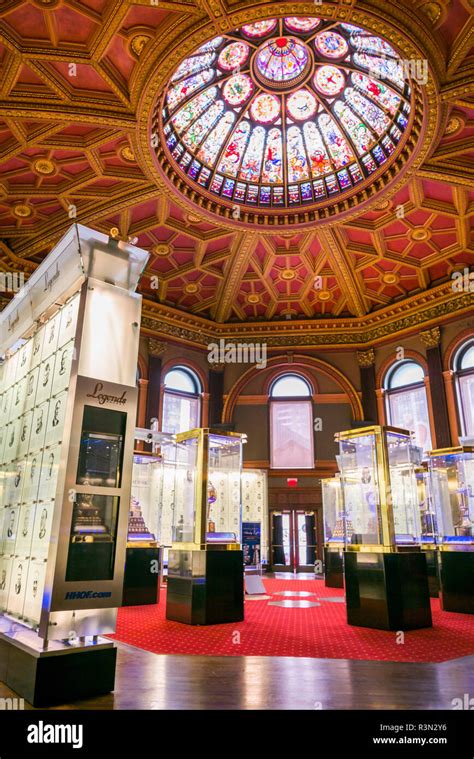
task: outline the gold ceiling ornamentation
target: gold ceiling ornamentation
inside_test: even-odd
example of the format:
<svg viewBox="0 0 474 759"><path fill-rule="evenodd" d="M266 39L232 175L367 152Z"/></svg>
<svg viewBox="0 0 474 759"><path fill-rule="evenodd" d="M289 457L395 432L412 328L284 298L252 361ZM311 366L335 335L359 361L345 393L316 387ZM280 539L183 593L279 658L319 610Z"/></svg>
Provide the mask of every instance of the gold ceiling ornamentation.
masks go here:
<svg viewBox="0 0 474 759"><path fill-rule="evenodd" d="M31 206L25 203L17 203L13 208L13 214L18 218L23 219L31 217L33 214L33 210Z"/></svg>
<svg viewBox="0 0 474 759"><path fill-rule="evenodd" d="M281 279L286 281L290 281L296 278L296 274L295 270L291 269L284 269L281 273Z"/></svg>
<svg viewBox="0 0 474 759"><path fill-rule="evenodd" d="M398 283L400 279L398 275L396 273L392 272L386 272L382 277L382 283L390 285L394 285Z"/></svg>
<svg viewBox="0 0 474 759"><path fill-rule="evenodd" d="M474 293L466 293L453 296L450 282L405 301L401 301L364 317L348 319L328 319L320 322L295 320L276 322L256 322L229 324L221 324L189 314L185 314L169 307L144 299L142 326L143 331L149 335L156 334L162 338L174 339L201 348L221 338L229 341L246 340L281 349L297 347L316 348L325 346L338 347L354 347L364 350L366 346L372 346L393 341L395 335L415 335L423 325L437 324L471 312L474 307Z"/></svg>
<svg viewBox="0 0 474 759"><path fill-rule="evenodd" d="M259 295L255 293L249 293L247 297L247 302L250 304L255 305L260 303L261 299Z"/></svg>
<svg viewBox="0 0 474 759"><path fill-rule="evenodd" d="M356 351L356 358L358 365L362 368L367 368L375 364L375 352L373 348L363 351Z"/></svg>
<svg viewBox="0 0 474 759"><path fill-rule="evenodd" d="M194 294L198 292L199 290L199 286L198 284L194 282L189 282L191 283L186 284L184 288L185 293L190 294Z"/></svg>
<svg viewBox="0 0 474 759"><path fill-rule="evenodd" d="M39 175L43 176L53 175L56 171L56 166L54 162L50 159L44 158L39 158L33 161L32 167L34 172Z"/></svg>
<svg viewBox="0 0 474 759"><path fill-rule="evenodd" d="M329 291L325 290L321 290L317 291L317 299L323 302L329 301L331 298L331 294Z"/></svg>
<svg viewBox="0 0 474 759"><path fill-rule="evenodd" d="M210 362L209 365L210 370L215 372L220 373L224 372L226 365L225 363L221 362Z"/></svg>
<svg viewBox="0 0 474 759"><path fill-rule="evenodd" d="M428 240L430 236L429 230L423 227L419 227L412 230L410 234L411 239L418 242Z"/></svg>
<svg viewBox="0 0 474 759"><path fill-rule="evenodd" d="M153 249L153 253L158 256L161 257L165 257L169 256L172 251L172 247L169 244L165 243L160 243L156 245L155 245Z"/></svg>
<svg viewBox="0 0 474 759"><path fill-rule="evenodd" d="M130 146L131 145L126 145L122 147L121 146L119 153L122 158L127 162L134 163L136 159L135 160L135 156L134 152Z"/></svg>
<svg viewBox="0 0 474 759"><path fill-rule="evenodd" d="M148 354L154 357L158 357L162 356L165 352L167 348L167 343L151 338L148 341Z"/></svg>
<svg viewBox="0 0 474 759"><path fill-rule="evenodd" d="M152 38L152 33L137 32L135 31L130 35L129 40L129 49L131 53L134 58L139 59L142 54L144 49L148 43Z"/></svg>
<svg viewBox="0 0 474 759"><path fill-rule="evenodd" d="M465 125L466 120L465 115L457 111L455 111L450 114L446 128L445 135L451 137L456 135L460 133L463 129Z"/></svg>
<svg viewBox="0 0 474 759"><path fill-rule="evenodd" d="M441 333L439 327L433 327L432 329L426 330L420 332L419 335L422 342L426 348L432 348L438 346L440 342L441 338Z"/></svg>

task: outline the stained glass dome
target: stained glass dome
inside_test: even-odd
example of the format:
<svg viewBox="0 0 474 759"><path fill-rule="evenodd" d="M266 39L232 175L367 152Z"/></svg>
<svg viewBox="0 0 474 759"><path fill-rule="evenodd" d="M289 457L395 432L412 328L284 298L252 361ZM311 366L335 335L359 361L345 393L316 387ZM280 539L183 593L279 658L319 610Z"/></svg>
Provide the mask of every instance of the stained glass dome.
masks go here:
<svg viewBox="0 0 474 759"><path fill-rule="evenodd" d="M323 205L348 195L378 179L400 152L413 110L411 82L396 51L388 42L357 26L314 18L292 17L260 21L216 38L203 45L181 63L172 76L156 113L157 126L163 138L157 152L161 163L168 162L180 187L194 185L201 195L215 201L214 206L278 211Z"/></svg>

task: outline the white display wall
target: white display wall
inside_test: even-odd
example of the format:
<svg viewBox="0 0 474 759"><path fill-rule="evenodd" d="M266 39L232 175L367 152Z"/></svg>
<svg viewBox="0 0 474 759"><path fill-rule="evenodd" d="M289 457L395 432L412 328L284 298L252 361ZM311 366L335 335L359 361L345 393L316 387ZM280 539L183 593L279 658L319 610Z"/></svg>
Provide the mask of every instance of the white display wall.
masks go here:
<svg viewBox="0 0 474 759"><path fill-rule="evenodd" d="M132 495L138 499L148 529L155 534L161 545L172 546L172 530L175 499L175 468L174 461L165 460L163 464L154 460L148 463L144 457L136 456L134 461ZM268 560L268 496L267 475L266 471L245 469L242 473L241 487L242 497L242 522L261 522L262 557L264 561ZM210 478L216 491L217 499L209 512L218 532L225 524L226 510L233 509L234 501L239 495L239 487L234 485L234 480L227 482L232 475L220 472L215 476L210 471Z"/></svg>
<svg viewBox="0 0 474 759"><path fill-rule="evenodd" d="M55 502L60 455L74 347L79 301L78 293L4 360L0 367L0 609L34 627L39 623L43 598L48 553Z"/></svg>
<svg viewBox="0 0 474 759"><path fill-rule="evenodd" d="M269 553L268 534L268 493L267 472L263 470L244 469L242 473L242 522L260 522L261 526L261 557L263 563L268 562Z"/></svg>

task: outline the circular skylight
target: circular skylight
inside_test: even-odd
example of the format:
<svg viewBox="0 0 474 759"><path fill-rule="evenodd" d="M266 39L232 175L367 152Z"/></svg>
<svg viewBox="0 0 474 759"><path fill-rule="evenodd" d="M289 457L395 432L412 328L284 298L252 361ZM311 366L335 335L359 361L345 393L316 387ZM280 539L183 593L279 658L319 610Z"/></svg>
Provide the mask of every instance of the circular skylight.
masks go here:
<svg viewBox="0 0 474 759"><path fill-rule="evenodd" d="M398 54L388 42L356 26L313 18L292 17L260 21L211 40L183 61L172 76L157 115L159 129L164 138L164 155L183 189L183 180L220 206L275 212L331 203L339 197L346 197L379 178L400 152L412 108L410 83Z"/></svg>

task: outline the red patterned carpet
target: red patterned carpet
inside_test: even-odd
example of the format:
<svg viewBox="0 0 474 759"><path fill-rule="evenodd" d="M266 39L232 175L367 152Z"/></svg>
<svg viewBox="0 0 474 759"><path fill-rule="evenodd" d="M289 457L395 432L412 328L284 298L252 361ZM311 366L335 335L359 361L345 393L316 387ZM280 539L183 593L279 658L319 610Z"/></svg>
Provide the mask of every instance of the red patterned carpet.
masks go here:
<svg viewBox="0 0 474 759"><path fill-rule="evenodd" d="M345 605L323 600L327 598L343 597L343 590L326 588L321 580L291 580L265 579L264 583L270 599L245 601L245 622L202 627L190 626L165 620L166 591L162 591L160 605L122 608L119 612L116 640L156 653L231 656L249 655L258 656L281 656L419 662L438 662L474 654L474 623L471 615L441 612L438 600L432 599L433 627L405 633L405 642L396 644L396 633L349 626L346 622ZM281 591L306 591L317 594L306 599L321 602L320 606L309 608L285 608L269 605L269 601L280 601L291 596L274 595Z"/></svg>

